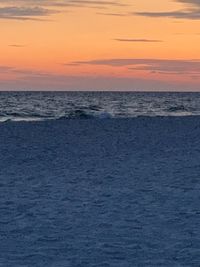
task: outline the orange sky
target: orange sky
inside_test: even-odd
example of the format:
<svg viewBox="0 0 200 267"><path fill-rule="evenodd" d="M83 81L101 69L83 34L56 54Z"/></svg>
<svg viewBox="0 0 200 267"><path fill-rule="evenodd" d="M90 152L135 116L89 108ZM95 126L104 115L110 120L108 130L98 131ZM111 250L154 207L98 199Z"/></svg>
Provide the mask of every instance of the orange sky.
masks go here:
<svg viewBox="0 0 200 267"><path fill-rule="evenodd" d="M198 90L200 83L200 54L199 50L200 38L200 1L190 0L133 0L121 0L117 1L113 0L92 1L80 0L3 0L0 4L0 23L1 27L0 58L0 90L46 90L83 90L101 90Z"/></svg>

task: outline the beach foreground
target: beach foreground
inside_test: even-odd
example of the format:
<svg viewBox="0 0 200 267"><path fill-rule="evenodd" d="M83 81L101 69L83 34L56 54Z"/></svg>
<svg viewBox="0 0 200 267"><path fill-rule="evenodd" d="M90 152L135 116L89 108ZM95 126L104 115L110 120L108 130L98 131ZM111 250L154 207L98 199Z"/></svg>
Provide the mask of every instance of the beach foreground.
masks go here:
<svg viewBox="0 0 200 267"><path fill-rule="evenodd" d="M166 117L123 119L81 119L38 122L8 122L0 124L0 266L13 267L31 266L74 267L115 267L152 266L199 266L200 258L200 211L199 207L200 193L200 117Z"/></svg>

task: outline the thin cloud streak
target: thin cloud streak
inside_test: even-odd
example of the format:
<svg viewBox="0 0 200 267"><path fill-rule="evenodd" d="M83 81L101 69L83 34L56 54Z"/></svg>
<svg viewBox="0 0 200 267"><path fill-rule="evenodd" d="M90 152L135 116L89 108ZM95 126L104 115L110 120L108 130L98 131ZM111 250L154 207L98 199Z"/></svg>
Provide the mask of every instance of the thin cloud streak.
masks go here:
<svg viewBox="0 0 200 267"><path fill-rule="evenodd" d="M97 12L99 13L95 13L98 15L109 16L120 17L124 17L128 15L124 13L109 13Z"/></svg>
<svg viewBox="0 0 200 267"><path fill-rule="evenodd" d="M7 45L10 47L18 48L22 48L26 46L26 45L12 44Z"/></svg>
<svg viewBox="0 0 200 267"><path fill-rule="evenodd" d="M166 18L182 19L199 20L200 18L200 10L198 10L194 9L196 10L186 11L180 11L162 12L136 12L132 14L146 17L159 18L164 17L162 18L168 17Z"/></svg>
<svg viewBox="0 0 200 267"><path fill-rule="evenodd" d="M118 38L114 39L115 41L124 42L140 42L149 43L153 43L164 42L162 40L150 39L131 39L121 38Z"/></svg>

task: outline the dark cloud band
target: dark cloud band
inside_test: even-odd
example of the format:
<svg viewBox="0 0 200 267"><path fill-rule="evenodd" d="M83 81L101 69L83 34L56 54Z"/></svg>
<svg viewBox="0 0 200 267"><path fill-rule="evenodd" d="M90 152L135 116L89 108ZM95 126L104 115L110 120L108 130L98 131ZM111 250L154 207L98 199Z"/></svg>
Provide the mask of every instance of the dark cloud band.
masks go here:
<svg viewBox="0 0 200 267"><path fill-rule="evenodd" d="M24 0L0 0L0 19L6 19L29 20L40 20L41 17L49 16L56 13L60 12L62 7L81 8L81 7L100 8L98 9L113 7L120 7L127 6L119 1L109 1L103 0L105 1L85 0L28 0L30 1Z"/></svg>
<svg viewBox="0 0 200 267"><path fill-rule="evenodd" d="M126 59L128 58L124 59L108 59L85 61L79 61L71 62L75 65L73 66L84 65L101 65L115 67L126 67L130 70L141 71L147 71L155 73L156 72L166 74L188 74L186 75L199 74L200 76L200 60L181 60L159 59L144 59L132 58Z"/></svg>

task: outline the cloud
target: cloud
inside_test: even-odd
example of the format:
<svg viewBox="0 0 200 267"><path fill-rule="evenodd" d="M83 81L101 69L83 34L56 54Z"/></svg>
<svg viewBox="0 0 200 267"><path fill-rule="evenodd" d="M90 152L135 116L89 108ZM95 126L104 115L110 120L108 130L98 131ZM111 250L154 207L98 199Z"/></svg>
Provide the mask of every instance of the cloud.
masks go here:
<svg viewBox="0 0 200 267"><path fill-rule="evenodd" d="M48 16L52 14L57 13L57 11L44 8L40 7L20 7L13 6L9 7L0 7L0 19L8 19L27 20L33 20L38 19L35 17L39 17Z"/></svg>
<svg viewBox="0 0 200 267"><path fill-rule="evenodd" d="M195 20L199 20L200 18L200 1L198 0L176 0L176 2L182 3L187 6L186 7L185 9L169 11L157 12L151 12L147 11L139 12L135 12L132 14L136 15L148 17L159 18L163 17L163 18L167 17L166 18L184 19Z"/></svg>
<svg viewBox="0 0 200 267"><path fill-rule="evenodd" d="M90 74L86 75L72 75L53 73L31 69L20 69L10 66L0 66L0 74L2 74L0 78L0 90L76 90L111 90L150 91L158 90L159 91L165 90L169 91L180 90L180 91L187 90L199 90L199 82L200 74L193 72L193 74L187 82L183 82L171 79L170 78L170 83L168 77L164 81L159 81L155 75L150 78L144 78L146 79L138 78L135 74L131 77L115 77L107 75L94 75ZM142 67L143 63L147 62L151 65L160 60L146 59L132 59L127 61L127 59L118 59L102 62L100 64L112 64L116 65L118 60L120 65L128 65L130 69L134 67L133 62L137 64L138 70ZM167 67L167 60L166 63L162 65L162 69ZM200 64L199 60L198 64ZM138 64L141 63L140 66Z"/></svg>
<svg viewBox="0 0 200 267"><path fill-rule="evenodd" d="M13 68L8 66L4 66L0 65L0 73L5 73L9 72L13 70Z"/></svg>
<svg viewBox="0 0 200 267"><path fill-rule="evenodd" d="M99 12L95 14L99 15L110 16L123 17L127 16L127 14L123 13L107 13Z"/></svg>
<svg viewBox="0 0 200 267"><path fill-rule="evenodd" d="M97 65L113 67L125 67L129 70L138 71L146 71L152 73L157 73L171 75L169 74L193 75L200 75L200 60L189 60L153 59L134 58L126 59L128 58L120 59L114 58L116 59L99 59L88 61L78 61L72 62L68 64L63 65L75 67L83 65ZM53 80L54 74L38 70L26 69L22 69L10 66L0 66L0 72L9 74L20 77L33 78L38 79L36 78L41 78L48 79L50 76ZM56 74L56 78L60 77L60 80L65 79L68 75L60 75Z"/></svg>
<svg viewBox="0 0 200 267"><path fill-rule="evenodd" d="M117 13L101 12L97 13L98 15L115 16L122 16L120 17L136 15L147 17L158 18L164 17L162 18L186 19L195 20L199 20L200 18L200 0L174 0L177 2L186 5L186 8L180 10L176 10L159 12L154 11L152 12L147 11L137 12Z"/></svg>
<svg viewBox="0 0 200 267"><path fill-rule="evenodd" d="M85 0L34 0L28 0L30 1L24 0L2 0L1 2L0 0L0 4L7 5L11 5L23 7L24 6L37 6L46 7L44 6L53 7L96 7L94 8L103 7L115 6L117 7L128 6L119 1L109 1L105 0L101 1Z"/></svg>
<svg viewBox="0 0 200 267"><path fill-rule="evenodd" d="M127 6L119 1L111 1L105 0L101 1L89 0L28 0L30 1L24 0L0 0L0 19L4 19L27 20L44 20L40 18L46 17L62 11L64 7L73 8L88 8L103 9L107 9L111 7L120 7Z"/></svg>
<svg viewBox="0 0 200 267"><path fill-rule="evenodd" d="M179 11L163 12L139 12L133 13L140 16L151 17L157 18L164 17L179 19L183 19L198 20L200 19L200 10L199 10L194 9L194 10Z"/></svg>
<svg viewBox="0 0 200 267"><path fill-rule="evenodd" d="M135 78L109 77L77 76L65 76L61 77L55 74L44 77L37 76L36 79L34 76L26 77L19 79L0 80L0 90L39 90L39 91L44 90L64 90L77 91L81 90L92 91L96 90L105 91L164 91L199 91L199 80L193 82L195 83L187 82L179 82L179 83L171 81L160 81L153 79L143 79Z"/></svg>
<svg viewBox="0 0 200 267"><path fill-rule="evenodd" d="M13 44L9 44L8 46L16 48L20 48L25 47L25 45Z"/></svg>
<svg viewBox="0 0 200 267"><path fill-rule="evenodd" d="M182 60L160 59L145 59L131 58L129 59L125 58L127 59L103 59L97 60L99 59L88 61L76 61L71 63L78 65L101 65L115 67L126 67L130 70L139 71L147 71L153 73L168 74L180 74L193 75L200 74L200 60Z"/></svg>
<svg viewBox="0 0 200 267"><path fill-rule="evenodd" d="M148 39L128 39L124 38L126 39L122 38L118 38L114 39L115 41L124 42L140 42L149 43L160 42L164 42L162 40Z"/></svg>
<svg viewBox="0 0 200 267"><path fill-rule="evenodd" d="M78 5L81 6L85 6L83 5L90 6L117 6L121 7L122 6L127 6L127 5L120 3L122 2L114 1L94 1L78 0L70 0L72 1L67 1L67 3L66 4L74 6Z"/></svg>
<svg viewBox="0 0 200 267"><path fill-rule="evenodd" d="M176 1L182 3L197 7L200 7L200 1L198 0L178 0Z"/></svg>
<svg viewBox="0 0 200 267"><path fill-rule="evenodd" d="M128 78L103 76L105 77L83 76L63 76L54 74L50 75L51 74L44 76L36 76L32 75L23 77L18 79L0 80L0 90L39 90L64 90L77 91L81 90L92 91L96 90L105 91L163 91L175 91L179 90L182 91L195 90L199 90L199 86L198 81L194 84L188 83L175 83L172 81L161 81L150 79Z"/></svg>

